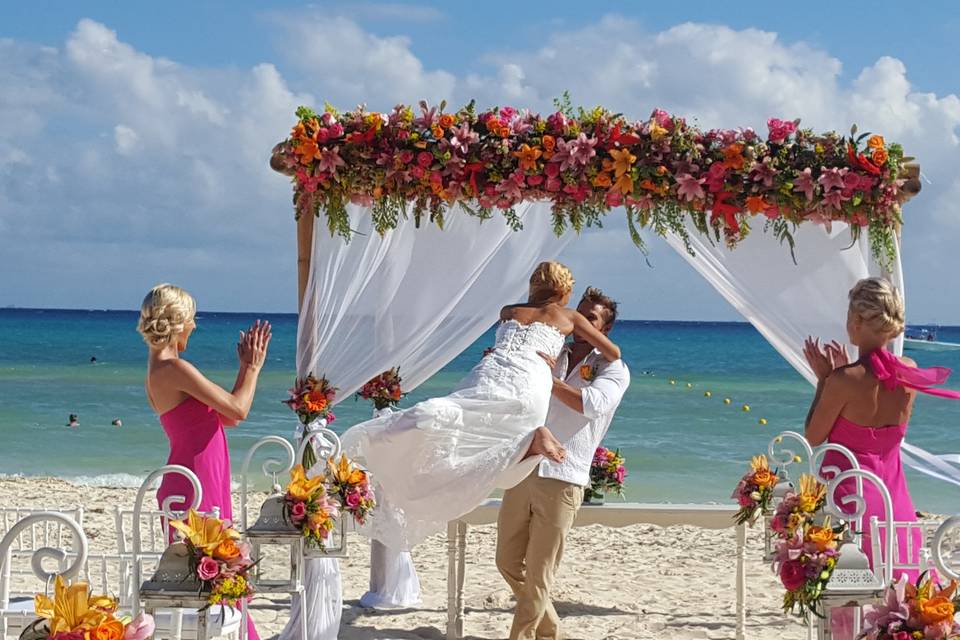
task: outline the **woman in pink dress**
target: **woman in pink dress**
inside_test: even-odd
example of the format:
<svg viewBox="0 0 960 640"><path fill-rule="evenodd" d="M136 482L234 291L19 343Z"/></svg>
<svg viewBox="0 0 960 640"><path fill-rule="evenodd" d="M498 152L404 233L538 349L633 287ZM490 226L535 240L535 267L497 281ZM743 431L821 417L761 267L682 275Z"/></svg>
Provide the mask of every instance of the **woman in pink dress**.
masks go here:
<svg viewBox="0 0 960 640"><path fill-rule="evenodd" d="M904 474L900 452L917 392L958 399L960 392L930 388L946 381L951 370L940 367L920 370L912 359L895 357L884 347L904 330L904 305L896 288L884 278L868 278L859 281L850 292L847 325L849 341L858 348L859 359L850 364L845 348L835 342L821 347L819 340L807 339L803 353L820 382L806 421L805 435L812 447L827 442L842 445L852 451L862 468L875 473L883 482L891 495L894 521L914 522L916 514ZM869 523L872 516L885 519L881 493L870 482L863 482L866 513L863 519L863 550L873 564ZM845 457L829 451L824 458L823 466L834 465L843 471L850 467ZM908 539L905 530L898 530L896 550L899 559L908 560ZM912 552L911 562L916 562L922 543L922 532L914 530L910 548ZM851 479L841 484L835 494L836 499L855 492L855 482ZM916 580L917 571L896 571L894 578L905 572L910 580Z"/></svg>
<svg viewBox="0 0 960 640"><path fill-rule="evenodd" d="M233 390L229 392L209 380L194 366L180 357L195 327L195 301L186 291L170 284L161 284L153 288L143 300L138 328L149 348L147 373L145 386L148 400L157 414L170 443L170 452L167 463L185 466L196 474L202 487L200 511L207 512L217 508L222 519L232 520L231 479L229 454L224 427L231 427L246 419L251 407L258 379L271 337L270 324L258 321L245 333L241 332L237 348L240 366ZM161 505L168 496L179 495L192 498L191 484L181 475L167 474L156 494ZM251 640L259 640L252 623L247 629ZM174 508L187 506L174 503Z"/></svg>

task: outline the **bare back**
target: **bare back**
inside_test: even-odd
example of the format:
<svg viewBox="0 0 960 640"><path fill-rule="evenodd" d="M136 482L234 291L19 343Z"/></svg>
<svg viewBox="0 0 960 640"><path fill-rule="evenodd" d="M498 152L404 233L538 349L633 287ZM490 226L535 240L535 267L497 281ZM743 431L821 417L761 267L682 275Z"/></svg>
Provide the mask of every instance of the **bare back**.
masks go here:
<svg viewBox="0 0 960 640"><path fill-rule="evenodd" d="M840 416L858 425L866 427L883 427L898 426L909 422L916 392L902 386L888 391L864 364L857 362L836 371L833 375L838 378L839 388L843 393L844 403ZM913 365L912 361L904 359L906 363Z"/></svg>

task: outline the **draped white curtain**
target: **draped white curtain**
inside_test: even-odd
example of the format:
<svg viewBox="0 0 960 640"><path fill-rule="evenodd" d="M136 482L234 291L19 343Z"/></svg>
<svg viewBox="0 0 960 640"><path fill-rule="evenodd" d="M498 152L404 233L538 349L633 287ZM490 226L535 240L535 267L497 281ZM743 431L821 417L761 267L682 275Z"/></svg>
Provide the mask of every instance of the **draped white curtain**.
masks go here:
<svg viewBox="0 0 960 640"><path fill-rule="evenodd" d="M733 251L711 244L688 225L695 256L688 255L679 237L669 236L667 242L765 337L772 346L802 375L814 386L817 380L802 354L803 341L809 335L846 344L853 357L857 350L847 343L846 316L848 290L861 278L882 275L888 277L904 295L902 267L899 254L888 272L884 272L873 258L865 232L853 246L848 226L842 223L834 223L831 230L819 225L802 225L795 234L797 265L793 263L789 250L767 234L756 232L747 238ZM960 485L960 472L949 464L960 458L956 455L935 455L908 443L902 443L903 461L918 471L945 481ZM903 340L901 335L895 345L896 354L902 353Z"/></svg>
<svg viewBox="0 0 960 640"><path fill-rule="evenodd" d="M529 275L538 262L555 258L570 239L570 233L559 239L553 234L550 203L524 203L515 208L524 230L515 233L497 211L492 219L482 221L455 207L447 213L443 231L425 220L420 230L408 219L381 238L373 228L370 208L349 205L351 228L358 232L348 244L318 226L314 236L310 274L299 319L297 353L298 374L325 375L339 389L338 400L349 398L368 380L392 366L400 366L405 390L410 391L433 375L481 336L497 320L500 307L524 299ZM308 560L305 579L309 640L329 640L336 637L341 609L340 573L336 559ZM374 547L371 592L363 596L366 603L408 604L418 598L419 587L409 554L396 552L380 546ZM299 640L300 602L295 602L281 640Z"/></svg>

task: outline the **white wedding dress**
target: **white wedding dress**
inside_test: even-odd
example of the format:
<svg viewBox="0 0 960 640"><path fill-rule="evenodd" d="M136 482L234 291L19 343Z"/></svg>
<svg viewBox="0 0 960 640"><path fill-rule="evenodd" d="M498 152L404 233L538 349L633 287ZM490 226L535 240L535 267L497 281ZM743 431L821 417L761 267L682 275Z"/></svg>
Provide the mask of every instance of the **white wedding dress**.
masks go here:
<svg viewBox="0 0 960 640"><path fill-rule="evenodd" d="M556 356L564 344L564 336L556 328L541 322L524 325L512 319L498 326L495 347L448 396L426 400L404 410L350 427L342 436L345 453L364 462L378 488L378 505L365 533L394 549L409 549L427 537L446 528L446 524L479 506L495 488L510 488L518 483L535 468L540 459L539 455L523 460L536 428L544 425L552 389L552 371L537 351Z"/></svg>

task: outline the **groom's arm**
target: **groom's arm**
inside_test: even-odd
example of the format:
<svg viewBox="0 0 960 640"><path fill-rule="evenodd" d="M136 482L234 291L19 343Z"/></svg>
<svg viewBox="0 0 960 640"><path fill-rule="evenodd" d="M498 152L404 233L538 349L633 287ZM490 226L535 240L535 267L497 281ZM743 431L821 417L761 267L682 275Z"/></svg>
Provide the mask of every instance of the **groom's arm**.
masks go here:
<svg viewBox="0 0 960 640"><path fill-rule="evenodd" d="M629 384L629 372L621 359L600 368L596 376L588 386L581 388L575 387L558 378L554 378L553 389L553 395L561 402L573 410L591 419L610 412L619 404Z"/></svg>

